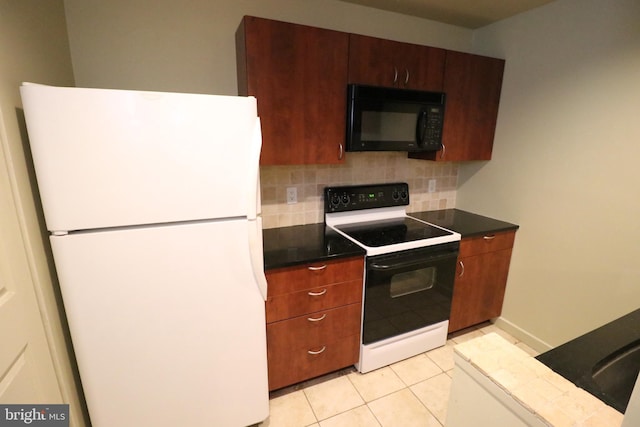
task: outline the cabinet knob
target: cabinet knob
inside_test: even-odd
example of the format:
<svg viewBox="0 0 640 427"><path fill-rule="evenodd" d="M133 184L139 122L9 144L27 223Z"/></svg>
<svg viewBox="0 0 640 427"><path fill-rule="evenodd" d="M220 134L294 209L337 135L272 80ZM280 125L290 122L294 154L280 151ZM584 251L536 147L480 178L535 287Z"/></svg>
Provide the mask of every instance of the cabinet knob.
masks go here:
<svg viewBox="0 0 640 427"><path fill-rule="evenodd" d="M308 292L308 295L311 296L315 297L316 296L321 296L325 294L326 294L327 290L326 288L319 292Z"/></svg>
<svg viewBox="0 0 640 427"><path fill-rule="evenodd" d="M326 350L326 346L323 346L321 349L316 351L308 350L308 354L313 355L317 355L322 353Z"/></svg>
<svg viewBox="0 0 640 427"><path fill-rule="evenodd" d="M325 312L323 315L317 318L308 317L308 321L313 322L317 322L321 321L325 319L327 315Z"/></svg>

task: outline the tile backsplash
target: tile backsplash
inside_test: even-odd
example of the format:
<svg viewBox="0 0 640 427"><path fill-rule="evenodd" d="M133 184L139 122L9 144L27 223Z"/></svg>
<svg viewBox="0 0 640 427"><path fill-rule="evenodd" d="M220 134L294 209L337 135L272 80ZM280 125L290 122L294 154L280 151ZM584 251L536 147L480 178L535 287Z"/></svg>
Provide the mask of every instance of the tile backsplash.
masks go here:
<svg viewBox="0 0 640 427"><path fill-rule="evenodd" d="M364 153L347 153L345 163L341 165L264 166L260 167L263 228L271 228L324 222L324 206L323 195L324 187L329 186L399 182L408 182L410 194L410 204L407 208L407 212L415 212L451 208L455 207L458 170L457 163L439 163L421 160L409 159L406 153L386 152L368 152ZM296 187L297 203L287 204L287 191L288 187ZM428 184L430 179L435 179L436 184L434 193L428 191Z"/></svg>

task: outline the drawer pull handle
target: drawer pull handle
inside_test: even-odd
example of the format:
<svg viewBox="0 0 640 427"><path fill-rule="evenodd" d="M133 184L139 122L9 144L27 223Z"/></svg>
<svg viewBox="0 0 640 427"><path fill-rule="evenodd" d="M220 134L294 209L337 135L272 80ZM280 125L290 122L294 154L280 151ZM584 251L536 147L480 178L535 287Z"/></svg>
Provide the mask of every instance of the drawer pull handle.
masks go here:
<svg viewBox="0 0 640 427"><path fill-rule="evenodd" d="M308 317L308 321L313 322L318 322L324 320L326 317L326 313L321 316L317 318Z"/></svg>
<svg viewBox="0 0 640 427"><path fill-rule="evenodd" d="M313 355L317 355L322 353L326 350L326 346L323 346L320 350L316 351L308 350L308 354Z"/></svg>
<svg viewBox="0 0 640 427"><path fill-rule="evenodd" d="M318 267L314 267L310 266L309 265L308 270L313 271L319 271L323 270L327 268L327 266L326 264Z"/></svg>
<svg viewBox="0 0 640 427"><path fill-rule="evenodd" d="M326 288L319 292L308 292L308 295L311 296L321 296L325 294L326 294L327 290Z"/></svg>
<svg viewBox="0 0 640 427"><path fill-rule="evenodd" d="M483 239L486 240L491 240L495 239L496 236L494 235L487 235L483 236Z"/></svg>
<svg viewBox="0 0 640 427"><path fill-rule="evenodd" d="M459 261L459 263L461 267L461 271L459 275L459 277L463 277L465 271L465 267L463 261Z"/></svg>

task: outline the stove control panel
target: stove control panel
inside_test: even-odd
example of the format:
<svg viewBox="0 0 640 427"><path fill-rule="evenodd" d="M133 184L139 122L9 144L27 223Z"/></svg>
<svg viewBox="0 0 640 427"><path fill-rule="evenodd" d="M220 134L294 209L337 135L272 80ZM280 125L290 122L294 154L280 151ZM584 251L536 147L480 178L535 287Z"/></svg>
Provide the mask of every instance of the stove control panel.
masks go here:
<svg viewBox="0 0 640 427"><path fill-rule="evenodd" d="M343 212L366 209L408 205L409 203L409 191L407 183L391 183L389 184L382 184L334 187L326 187L324 193L325 213L330 213Z"/></svg>

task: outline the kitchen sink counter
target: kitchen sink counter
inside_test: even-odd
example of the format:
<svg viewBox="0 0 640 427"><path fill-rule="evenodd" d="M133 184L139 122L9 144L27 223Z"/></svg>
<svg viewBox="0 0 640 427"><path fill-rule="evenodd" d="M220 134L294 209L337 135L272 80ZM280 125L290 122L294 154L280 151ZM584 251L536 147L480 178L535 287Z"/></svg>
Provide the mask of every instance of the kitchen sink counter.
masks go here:
<svg viewBox="0 0 640 427"><path fill-rule="evenodd" d="M619 427L623 421L623 414L573 384L519 348L493 332L454 346L455 367L453 375L446 427L465 427L475 425L498 427L579 427L596 426Z"/></svg>
<svg viewBox="0 0 640 427"><path fill-rule="evenodd" d="M622 412L626 410L628 399L638 372L637 355L637 347L640 340L640 308L628 314L538 356L537 359L565 378ZM630 357L636 357L636 361L623 366L622 378L613 378L613 383L618 387L626 386L626 390L613 388L611 390L604 386L612 380L602 382L594 373L603 368L615 369L614 362L625 363L621 358L626 355ZM608 375L602 371L602 375Z"/></svg>
<svg viewBox="0 0 640 427"><path fill-rule="evenodd" d="M266 270L340 258L355 256L364 256L365 251L349 240L326 228L324 223L268 229L263 230L264 261Z"/></svg>
<svg viewBox="0 0 640 427"><path fill-rule="evenodd" d="M460 233L462 238L488 234L506 231L517 230L520 226L458 209L446 209L444 210L426 211L420 212L408 213L408 215L444 228Z"/></svg>

